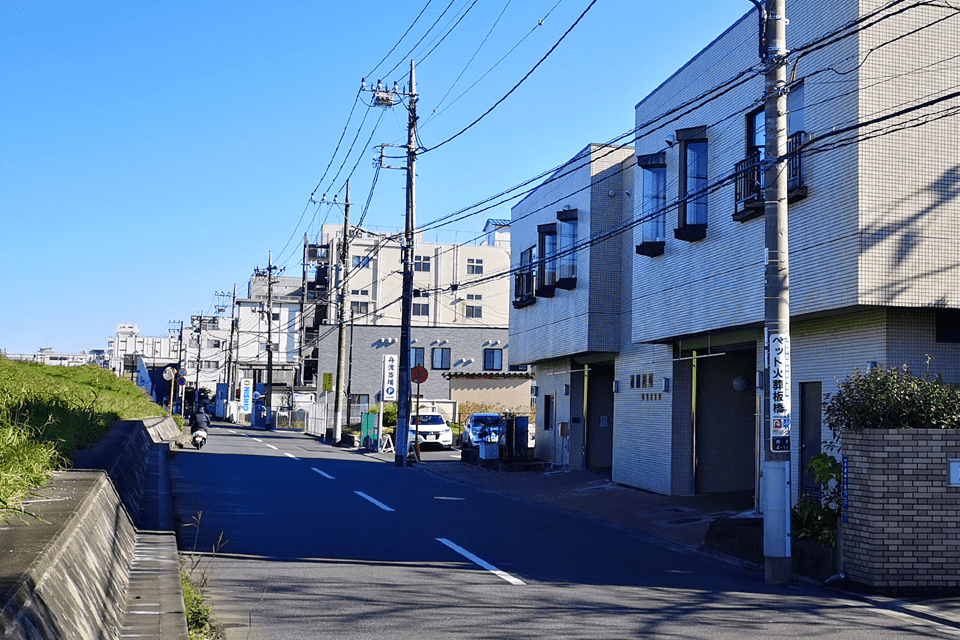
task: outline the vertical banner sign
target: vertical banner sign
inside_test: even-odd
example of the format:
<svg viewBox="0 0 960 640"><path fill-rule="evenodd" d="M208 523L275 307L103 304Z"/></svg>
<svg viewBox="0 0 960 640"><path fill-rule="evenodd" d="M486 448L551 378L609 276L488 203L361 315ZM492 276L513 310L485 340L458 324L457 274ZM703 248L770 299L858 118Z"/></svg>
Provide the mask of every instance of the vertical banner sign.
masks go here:
<svg viewBox="0 0 960 640"><path fill-rule="evenodd" d="M385 355L383 361L383 371L382 398L384 402L388 401L393 402L397 402L397 376L398 356L394 355Z"/></svg>
<svg viewBox="0 0 960 640"><path fill-rule="evenodd" d="M778 452L790 452L791 408L790 335L776 334L771 334L769 338L769 357L771 416L770 443L771 451Z"/></svg>
<svg viewBox="0 0 960 640"><path fill-rule="evenodd" d="M330 392L334 390L333 379L333 373L322 373L322 391L326 392Z"/></svg>
<svg viewBox="0 0 960 640"><path fill-rule="evenodd" d="M250 378L245 378L241 380L241 391L240 395L241 411L243 413L252 413L252 407L253 380Z"/></svg>

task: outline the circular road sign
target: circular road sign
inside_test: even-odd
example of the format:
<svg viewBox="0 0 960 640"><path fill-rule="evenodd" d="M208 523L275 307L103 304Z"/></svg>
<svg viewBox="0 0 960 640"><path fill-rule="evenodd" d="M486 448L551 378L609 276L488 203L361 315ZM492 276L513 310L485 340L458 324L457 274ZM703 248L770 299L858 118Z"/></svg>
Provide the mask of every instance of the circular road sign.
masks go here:
<svg viewBox="0 0 960 640"><path fill-rule="evenodd" d="M179 371L179 375L181 376L185 376L187 372L185 368L180 368Z"/></svg>
<svg viewBox="0 0 960 640"><path fill-rule="evenodd" d="M183 377L179 377L177 381L178 384L182 386L186 384L186 379Z"/></svg>
<svg viewBox="0 0 960 640"><path fill-rule="evenodd" d="M412 381L419 384L425 382L428 377L428 372L423 366L419 365L412 369Z"/></svg>
<svg viewBox="0 0 960 640"><path fill-rule="evenodd" d="M176 374L176 372L173 368L168 366L163 371L163 378L168 381L172 380Z"/></svg>

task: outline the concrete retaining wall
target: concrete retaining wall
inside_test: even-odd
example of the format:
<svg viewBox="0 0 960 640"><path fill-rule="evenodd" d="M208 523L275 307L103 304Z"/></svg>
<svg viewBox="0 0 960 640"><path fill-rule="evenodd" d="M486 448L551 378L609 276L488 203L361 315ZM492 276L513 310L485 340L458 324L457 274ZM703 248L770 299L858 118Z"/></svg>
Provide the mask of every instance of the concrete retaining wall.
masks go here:
<svg viewBox="0 0 960 640"><path fill-rule="evenodd" d="M152 523L170 519L147 513L158 509L157 487L150 484L157 470L148 471L149 460L165 459L164 450L181 433L173 419L162 418L118 423L100 444L73 457L73 466L98 467L104 470L72 470L60 472L24 506L38 518L11 522L0 528L0 548L7 552L0 557L0 640L114 639L120 636L131 569L137 562L134 550L142 536L135 525L140 519ZM152 638L186 638L186 622L164 627L166 631L145 636ZM176 546L169 550L170 571L177 572ZM182 611L182 592L178 595Z"/></svg>

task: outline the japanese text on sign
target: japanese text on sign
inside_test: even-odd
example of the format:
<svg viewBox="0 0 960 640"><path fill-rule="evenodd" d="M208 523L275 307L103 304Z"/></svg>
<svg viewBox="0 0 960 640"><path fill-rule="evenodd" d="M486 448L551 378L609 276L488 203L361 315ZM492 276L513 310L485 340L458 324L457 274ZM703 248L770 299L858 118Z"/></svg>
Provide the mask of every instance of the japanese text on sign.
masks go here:
<svg viewBox="0 0 960 640"><path fill-rule="evenodd" d="M790 335L778 334L770 334L768 343L770 404L771 420L770 425L771 451L789 451L790 447L789 442L791 427L791 398L790 394L791 384Z"/></svg>
<svg viewBox="0 0 960 640"><path fill-rule="evenodd" d="M396 374L397 374L398 356L394 355L385 355L383 363L383 387L382 392L384 401L397 401L397 389L396 385L397 381Z"/></svg>

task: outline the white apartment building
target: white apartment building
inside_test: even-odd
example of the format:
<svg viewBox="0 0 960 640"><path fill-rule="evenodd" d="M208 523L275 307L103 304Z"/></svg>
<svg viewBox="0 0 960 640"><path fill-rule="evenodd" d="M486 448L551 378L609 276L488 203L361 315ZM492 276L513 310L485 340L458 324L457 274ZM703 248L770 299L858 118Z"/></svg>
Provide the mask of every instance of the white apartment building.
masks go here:
<svg viewBox="0 0 960 640"><path fill-rule="evenodd" d="M181 358L181 346L179 333L166 336L141 336L137 324L124 323L117 325L116 335L107 340L107 357L110 369L118 376L136 379L137 371L137 359L142 359L146 367L151 368L179 362Z"/></svg>
<svg viewBox="0 0 960 640"><path fill-rule="evenodd" d="M749 12L637 104L634 152L616 165L624 150L593 145L570 162L581 169L559 174L512 209L513 266L527 269L515 287L509 334L514 362L536 365L538 384L537 456L573 467L610 467L614 481L670 495L758 490L758 372L764 369L764 217L760 160L764 79L758 69L756 13ZM789 284L792 350L792 498L811 488L802 469L830 435L822 426L822 399L858 368L903 366L960 383L960 133L956 87L960 71L960 20L952 9L929 4L898 8L876 1L839 0L827 6L810 0L788 2L789 94ZM576 268L574 288L560 286ZM598 208L607 193L611 210Z"/></svg>
<svg viewBox="0 0 960 640"><path fill-rule="evenodd" d="M420 390L422 397L447 399L450 391L442 373L471 372L493 374L511 371L507 334L510 300L509 220L491 220L473 242L458 244L431 243L416 235L413 268L414 284L411 325L411 366L422 363L432 374ZM337 374L339 284L345 280L347 325L349 394L360 406L380 402L384 356L399 354L403 265L398 235L375 233L355 227L349 240L349 265L346 271L338 265L344 240L342 225L324 225L316 244L306 244L304 284L308 302L304 312L304 383L322 385L322 374Z"/></svg>

